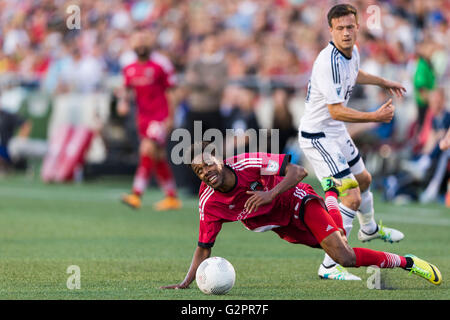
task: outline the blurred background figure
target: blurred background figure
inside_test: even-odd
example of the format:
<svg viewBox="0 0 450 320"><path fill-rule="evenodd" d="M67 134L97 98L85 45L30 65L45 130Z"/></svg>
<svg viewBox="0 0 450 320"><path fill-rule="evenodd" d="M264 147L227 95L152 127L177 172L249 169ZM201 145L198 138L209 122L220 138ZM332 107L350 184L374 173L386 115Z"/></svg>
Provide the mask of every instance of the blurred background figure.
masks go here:
<svg viewBox="0 0 450 320"><path fill-rule="evenodd" d="M225 131L223 120L220 111L221 103L223 95L228 79L228 69L224 54L221 49L222 45L217 34L213 33L205 34L199 45L199 56L188 63L184 80L183 85L187 109L183 126L187 129L190 134L192 143L194 142L195 134L202 138L204 132L210 129L217 129L222 135ZM186 168L186 181L189 181L191 193L195 194L198 193L200 183L191 170ZM197 123L198 133L195 132Z"/></svg>
<svg viewBox="0 0 450 320"><path fill-rule="evenodd" d="M298 130L294 123L292 114L290 108L290 104L292 97L295 93L292 88L282 86L278 87L275 84L275 88L272 95L274 108L273 115L273 122L272 120L271 128L279 129L279 143L278 147L279 153L289 153L289 147L288 143L293 137L296 141Z"/></svg>
<svg viewBox="0 0 450 320"><path fill-rule="evenodd" d="M444 139L447 132L450 127L450 111L446 110L445 105L445 93L444 88L440 87L429 92L428 103L429 110L432 116L431 127L427 140L421 152L417 155L417 159L413 161L404 161L403 168L417 180L423 182L426 186L425 190L421 194L419 200L424 203L427 203L435 200L442 191L441 185L448 180L449 174L448 166L450 153L447 149L443 151L440 147L440 141Z"/></svg>
<svg viewBox="0 0 450 320"><path fill-rule="evenodd" d="M33 124L32 119L18 113L13 113L2 109L1 104L0 105L0 172L4 173L14 169L26 168L27 166L34 166L36 162L38 162L43 159L48 149L46 139L41 139L33 138ZM36 168L32 168L33 170L32 175Z"/></svg>
<svg viewBox="0 0 450 320"><path fill-rule="evenodd" d="M390 176L388 179L391 185L389 197L396 197L402 194L415 200L418 200L423 203L428 203L436 200L440 197L444 197L448 192L449 166L449 151L441 149L440 144L444 139L450 127L450 111L446 108L445 101L446 94L444 88L439 87L429 92L428 97L428 109L431 125L425 142L422 149L418 152L411 155L412 159L403 159L401 162L401 170L403 171L396 176Z"/></svg>
<svg viewBox="0 0 450 320"><path fill-rule="evenodd" d="M446 150L450 148L450 128L449 128L444 138L440 141L439 146L441 149L442 150Z"/></svg>
<svg viewBox="0 0 450 320"><path fill-rule="evenodd" d="M139 151L139 163L135 174L131 194L122 196L122 202L135 209L139 209L141 205L141 198L153 173L155 173L161 189L165 194L166 198L155 204L155 210L162 211L181 208L181 202L177 196L175 181L169 164L167 160L165 145L167 140L167 135L172 122L173 115L170 109L166 92L173 84L170 76L151 56L154 44L155 35L151 32L145 31L136 31L131 38L131 45L137 57L137 61L132 63L124 68L124 88L118 104L118 113L125 116L130 110L130 103L135 103L136 107L135 115L138 135L140 140Z"/></svg>
<svg viewBox="0 0 450 320"><path fill-rule="evenodd" d="M225 147L226 147L224 155L226 157L245 152L257 152L259 142L258 138L260 126L256 117L255 110L257 99L257 94L253 88L245 87L245 85L234 85L227 88L229 97L227 103L230 105L222 105L222 116L223 114L225 128L233 130L233 134L226 135Z"/></svg>
<svg viewBox="0 0 450 320"><path fill-rule="evenodd" d="M0 108L0 172L4 173L12 168L16 163L17 157L15 160L11 154L11 141L15 136L17 131L17 137L24 138L29 134L31 124L24 119L18 115L5 111Z"/></svg>
<svg viewBox="0 0 450 320"><path fill-rule="evenodd" d="M417 148L421 148L425 142L429 129L430 120L432 116L431 112L428 112L430 94L436 85L436 74L431 60L436 47L436 46L430 39L419 44L417 48L417 53L418 57L416 69L414 76L414 94L418 112L416 132L418 139L418 143Z"/></svg>

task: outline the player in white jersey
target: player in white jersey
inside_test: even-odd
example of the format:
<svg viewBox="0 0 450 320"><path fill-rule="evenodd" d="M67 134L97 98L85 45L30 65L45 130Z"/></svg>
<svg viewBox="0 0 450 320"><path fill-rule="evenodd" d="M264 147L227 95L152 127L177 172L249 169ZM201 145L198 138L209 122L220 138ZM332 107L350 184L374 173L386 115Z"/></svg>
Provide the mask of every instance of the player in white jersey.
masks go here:
<svg viewBox="0 0 450 320"><path fill-rule="evenodd" d="M355 84L366 84L377 85L400 97L406 91L404 87L398 83L374 76L360 70L359 53L355 44L357 32L359 28L357 21L357 11L353 6L346 4L333 6L328 13L328 21L332 40L320 53L314 63L310 80L308 86L305 111L299 126L299 141L301 149L313 167L317 178L322 182L328 182L327 177L343 178L348 177L356 178L360 187L348 191L346 196L342 197L339 205L347 238L350 234L354 217L358 216L361 228L358 233L358 238L362 241L368 241L378 238L391 242L399 242L404 236L400 231L377 224L374 219L373 196L370 191L371 175L366 169L358 150L347 131L344 122L382 122L387 123L392 120L395 108L390 99L374 112L364 112L346 107ZM326 255L324 260L319 269L319 276L326 279L357 280L361 279L349 273ZM326 183L322 183L325 191L327 187Z"/></svg>

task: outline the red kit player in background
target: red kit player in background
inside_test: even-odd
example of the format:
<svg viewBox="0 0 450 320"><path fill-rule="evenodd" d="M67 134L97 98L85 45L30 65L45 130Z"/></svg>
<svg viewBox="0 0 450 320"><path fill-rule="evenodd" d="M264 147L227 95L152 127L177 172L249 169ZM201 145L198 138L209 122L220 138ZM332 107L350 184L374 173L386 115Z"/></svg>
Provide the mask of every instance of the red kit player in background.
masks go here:
<svg viewBox="0 0 450 320"><path fill-rule="evenodd" d="M137 56L137 61L123 68L124 86L118 105L118 111L121 116L129 112L129 101L133 98L137 106L136 119L138 134L140 139L139 154L139 163L135 174L131 194L122 196L122 202L136 209L141 208L141 199L151 175L155 173L159 185L165 194L165 198L154 205L154 209L160 211L178 209L182 205L177 196L175 181L168 161L165 147L168 133L172 124L172 114L166 91L174 85L173 80L174 75L170 69L170 62L159 55L151 53L155 35L147 31L136 31L131 38L131 44Z"/></svg>
<svg viewBox="0 0 450 320"><path fill-rule="evenodd" d="M363 248L352 248L348 245L337 200L342 192L358 186L356 180L350 179L338 180L330 177L325 192L325 203L309 184L299 182L307 176L306 170L300 166L290 163L290 155L259 153L245 153L226 159L225 162L212 154L213 148L206 152L208 145L198 143L191 148L191 168L201 181L199 196L199 205L200 223L198 243L189 269L183 281L178 284L161 287L165 289L185 289L194 281L198 266L211 255L211 249L224 222L241 221L247 229L256 232L272 231L278 234L280 238L291 243L302 244L316 248L321 248L343 267L377 266L381 268L402 268L427 280L438 286L442 280L441 274L435 266L412 255L401 256L396 254Z"/></svg>

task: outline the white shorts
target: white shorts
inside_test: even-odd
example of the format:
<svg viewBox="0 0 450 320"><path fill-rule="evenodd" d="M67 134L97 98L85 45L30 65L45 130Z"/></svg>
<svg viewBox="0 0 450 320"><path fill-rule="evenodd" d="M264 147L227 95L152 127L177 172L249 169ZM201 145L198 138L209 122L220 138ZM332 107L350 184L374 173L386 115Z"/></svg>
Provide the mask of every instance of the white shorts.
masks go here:
<svg viewBox="0 0 450 320"><path fill-rule="evenodd" d="M299 134L299 141L300 147L312 166L318 179L321 180L326 177L332 176L336 178L341 178L362 173L365 169L364 163L357 148L346 130L338 133L328 133L320 132L312 133L301 131Z"/></svg>

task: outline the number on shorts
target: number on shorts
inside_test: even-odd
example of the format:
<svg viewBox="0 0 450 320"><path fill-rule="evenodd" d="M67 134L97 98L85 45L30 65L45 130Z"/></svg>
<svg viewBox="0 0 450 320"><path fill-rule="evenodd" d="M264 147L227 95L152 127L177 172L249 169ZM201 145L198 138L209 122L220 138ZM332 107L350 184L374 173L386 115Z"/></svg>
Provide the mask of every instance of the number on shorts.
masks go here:
<svg viewBox="0 0 450 320"><path fill-rule="evenodd" d="M350 139L346 141L348 142L347 143L352 149L351 155L353 155L355 152L355 147L352 143Z"/></svg>

